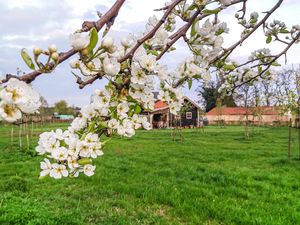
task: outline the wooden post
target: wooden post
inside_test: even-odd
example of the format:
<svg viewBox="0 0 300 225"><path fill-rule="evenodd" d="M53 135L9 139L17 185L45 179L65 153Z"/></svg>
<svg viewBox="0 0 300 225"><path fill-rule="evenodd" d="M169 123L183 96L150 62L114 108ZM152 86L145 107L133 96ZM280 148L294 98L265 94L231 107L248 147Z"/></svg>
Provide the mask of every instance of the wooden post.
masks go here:
<svg viewBox="0 0 300 225"><path fill-rule="evenodd" d="M299 154L299 161L300 159L300 117L298 117L298 128L297 126L298 132L298 146L299 152L298 150Z"/></svg>
<svg viewBox="0 0 300 225"><path fill-rule="evenodd" d="M19 145L20 151L22 148L22 128L23 130L22 125L21 123L19 126Z"/></svg>
<svg viewBox="0 0 300 225"><path fill-rule="evenodd" d="M169 128L170 122L169 123L170 119L169 117L170 117L169 113L170 114L168 109L167 112L167 113L166 118L167 122L166 127Z"/></svg>
<svg viewBox="0 0 300 225"><path fill-rule="evenodd" d="M11 126L10 139L10 150L14 149L13 148L13 144L14 134L14 128L12 124Z"/></svg>
<svg viewBox="0 0 300 225"><path fill-rule="evenodd" d="M25 127L26 133L26 137L27 151L29 151L30 145L29 133L28 120L26 120Z"/></svg>
<svg viewBox="0 0 300 225"><path fill-rule="evenodd" d="M290 119L288 128L289 128L288 144L288 158L290 161L291 155L291 137L292 123L292 119Z"/></svg>

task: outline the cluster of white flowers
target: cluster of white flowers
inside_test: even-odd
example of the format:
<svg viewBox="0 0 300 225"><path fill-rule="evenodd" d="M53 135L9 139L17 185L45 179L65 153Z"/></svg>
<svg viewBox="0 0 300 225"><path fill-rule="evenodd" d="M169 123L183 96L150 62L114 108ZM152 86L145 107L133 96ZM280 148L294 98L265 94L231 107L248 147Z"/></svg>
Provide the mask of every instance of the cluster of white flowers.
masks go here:
<svg viewBox="0 0 300 225"><path fill-rule="evenodd" d="M271 42L273 35L275 38L276 41L281 33L285 35L291 33L293 36L293 30L288 30L284 22L278 20L274 20L270 23L266 23L265 28L265 36L267 36L269 38L268 43ZM287 38L289 37L287 36L286 36Z"/></svg>
<svg viewBox="0 0 300 225"><path fill-rule="evenodd" d="M47 155L43 162L41 162L41 168L40 177L44 177L48 175L53 178L58 179L69 176L72 177L78 177L79 173L82 172L88 176L92 176L96 167L91 164L92 160L104 154L101 150L102 144L99 140L98 135L94 133L90 133L79 135L68 130L64 132L60 129L55 130L57 131L46 132L41 134L36 151L41 155Z"/></svg>
<svg viewBox="0 0 300 225"><path fill-rule="evenodd" d="M130 137L135 134L135 130L140 128L151 129L151 126L146 117L134 113L135 108L132 108L133 105L124 100L119 100L113 96L111 90L96 90L92 96L90 104L82 108L80 117L75 118L67 130L63 132L59 129L55 131L47 132L41 134L36 151L41 155L46 155L47 158L41 163L41 171L40 176L43 177L48 175L56 179L69 176L72 177L78 177L79 173L83 172L86 176L92 176L96 167L92 164L91 160L103 155L102 148L104 143L100 141L99 133L104 130L111 135L115 133L122 136Z"/></svg>
<svg viewBox="0 0 300 225"><path fill-rule="evenodd" d="M271 53L270 49L266 48L261 48L263 49L259 49L252 52L249 58L249 60L254 60L258 59L262 62L264 63L265 62L270 59Z"/></svg>
<svg viewBox="0 0 300 225"><path fill-rule="evenodd" d="M36 113L40 106L41 105L40 96L33 88L24 82L19 80L15 78L11 78L7 84L5 88L0 91L0 118L8 122L14 122L22 118L22 112L26 114L31 114Z"/></svg>
<svg viewBox="0 0 300 225"><path fill-rule="evenodd" d="M140 48L135 55L132 62L131 67L131 87L129 91L130 96L142 104L143 108L147 109L152 110L154 109L154 105L155 99L153 93L152 94L154 83L154 78L153 74L154 74L158 67L157 62L154 55L147 55L144 49Z"/></svg>
<svg viewBox="0 0 300 225"><path fill-rule="evenodd" d="M195 78L202 79L206 82L208 82L210 79L211 78L207 63L199 58L200 57L189 57L191 58L187 58L183 63L179 65L178 70L178 74L179 78L187 77L191 79L191 78Z"/></svg>
<svg viewBox="0 0 300 225"><path fill-rule="evenodd" d="M213 23L208 19L200 26L201 25L198 21L195 25L195 31L196 33L191 38L191 42L190 40L191 45L193 48L194 52L196 52L198 56L201 56L202 60L208 61L208 62L215 58L222 50L222 45L224 41L223 36L222 38L221 34L226 33L228 33L229 29L228 30L227 25L225 22L221 23L218 20L217 23Z"/></svg>
<svg viewBox="0 0 300 225"><path fill-rule="evenodd" d="M248 67L244 66L246 67L236 69L230 73L226 75L224 73L223 76L225 81L221 86L218 91L223 94L226 95L231 95L235 87L239 86L243 84L247 83L251 85L258 81L261 81L262 79L266 80L270 80L275 79L276 75L277 75L275 71L271 69L268 70L264 73L259 76L257 75L261 72L254 68Z"/></svg>
<svg viewBox="0 0 300 225"><path fill-rule="evenodd" d="M173 32L175 30L176 26L176 10L173 10L168 16L166 20L166 22L164 26L165 30L169 32ZM165 6L169 6L172 2L167 2L166 1Z"/></svg>
<svg viewBox="0 0 300 225"><path fill-rule="evenodd" d="M114 43L114 40L110 37L106 37L102 39L100 47L96 52L92 54L88 48L90 41L90 35L85 33L75 33L70 35L70 44L74 50L80 51L81 57L83 59L91 54L90 60L81 60L76 58L72 59L69 63L72 69L79 69L84 76L83 80L86 80L98 75L114 76L118 74L120 70L121 66L117 59L120 53ZM125 41L122 42L125 43Z"/></svg>
<svg viewBox="0 0 300 225"><path fill-rule="evenodd" d="M168 103L170 111L172 114L177 115L179 111L180 111L183 104L184 100L183 96L180 90L181 89L177 89L165 86L162 91L161 89L159 92L158 99L159 99L167 103Z"/></svg>
<svg viewBox="0 0 300 225"><path fill-rule="evenodd" d="M168 41L169 34L168 33L166 30L166 27L160 27L155 34L154 37L147 42L153 49L161 49L165 47ZM145 33L147 33L149 32L157 25L158 21L157 17L155 16L151 16L153 17L150 17L147 24L146 23L146 28ZM169 19L169 26L171 26L169 30L167 31L169 31L173 30L174 26L172 26L175 22L174 16L171 16L172 14L168 17Z"/></svg>

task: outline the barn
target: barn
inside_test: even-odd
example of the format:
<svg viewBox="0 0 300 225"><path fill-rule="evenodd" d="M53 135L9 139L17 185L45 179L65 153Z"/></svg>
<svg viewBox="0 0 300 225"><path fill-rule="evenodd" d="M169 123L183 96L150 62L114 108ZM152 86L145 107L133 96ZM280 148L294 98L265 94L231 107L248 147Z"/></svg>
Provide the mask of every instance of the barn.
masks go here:
<svg viewBox="0 0 300 225"><path fill-rule="evenodd" d="M184 97L184 105L185 107L179 115L174 115L170 113L170 110L168 105L165 101L157 100L155 103L154 110L150 112L146 113L148 114L148 120L152 125L153 128L166 128L178 126L183 127L189 128L198 127L200 126L201 112L201 108L194 101L187 97Z"/></svg>
<svg viewBox="0 0 300 225"><path fill-rule="evenodd" d="M248 121L251 121L256 124L267 124L286 123L290 120L291 116L287 114L282 114L279 108L274 106L262 106L260 107L224 107L218 108L216 107L209 111L205 116L208 120L210 124L215 124L221 121L227 124L238 124L246 121L248 116Z"/></svg>

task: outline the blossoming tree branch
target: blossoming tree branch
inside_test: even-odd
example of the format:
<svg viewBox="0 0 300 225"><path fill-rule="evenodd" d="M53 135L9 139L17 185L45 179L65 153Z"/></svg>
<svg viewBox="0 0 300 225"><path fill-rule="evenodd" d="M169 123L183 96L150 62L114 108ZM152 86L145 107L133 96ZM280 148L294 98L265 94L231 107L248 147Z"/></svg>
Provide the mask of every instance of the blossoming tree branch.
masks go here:
<svg viewBox="0 0 300 225"><path fill-rule="evenodd" d="M283 22L277 20L269 21L269 17L281 6L284 0L279 0L260 18L258 12L249 12L247 8L248 0L174 0L165 4L161 9L155 9L163 14L159 20L154 16L149 19L142 34L131 34L122 38L121 43L117 43L109 36L110 30L126 0L117 0L109 10L96 21L88 21L84 22L81 29L74 32L69 37L71 50L59 53L55 45L49 45L48 49L34 48L32 54L28 54L24 48L21 53L22 57L32 72L20 76L9 74L1 81L3 88L0 93L0 115L3 120L13 123L22 118L24 114L36 114L41 104L39 95L29 84L39 77L52 72L62 62L75 55L69 62L71 68L80 89L99 79L106 79L107 83L104 90L95 90L91 98L91 102L81 110L81 115L74 120L66 131L59 129L41 134L36 151L45 158L41 165L41 177L49 176L58 179L64 177L77 177L81 173L90 176L94 174L95 168L92 161L103 154L102 150L105 144L101 139L102 135L110 136L117 135L129 137L134 135L137 128L151 129L151 125L142 113L148 110L153 110L155 101L153 93L154 87L158 85L160 89L158 98L169 104L171 113L176 114L180 111L183 101L181 90L183 86L191 87L193 81L199 81L204 84L210 80L212 73L223 81L219 91L223 94L230 94L238 87L246 83L259 82L263 79L268 79L272 74L272 67L279 65L277 61L280 57L285 56L287 52L294 44L299 42L300 32L300 26L296 25L290 28ZM261 49L254 49L248 60L241 62L236 62L230 59L242 43L252 36L259 28L264 31L266 43L279 42L286 46L277 53L272 53L267 48ZM184 60L175 71L169 71L166 65L159 64L159 60L168 52L175 51L174 45L180 39L184 40L191 53L190 57ZM223 34L229 32L227 24L221 21L223 11L228 7L241 7L235 14L236 21L242 28L242 33L236 38L236 42L227 48L223 46L224 39ZM41 56L48 59L43 61Z"/></svg>

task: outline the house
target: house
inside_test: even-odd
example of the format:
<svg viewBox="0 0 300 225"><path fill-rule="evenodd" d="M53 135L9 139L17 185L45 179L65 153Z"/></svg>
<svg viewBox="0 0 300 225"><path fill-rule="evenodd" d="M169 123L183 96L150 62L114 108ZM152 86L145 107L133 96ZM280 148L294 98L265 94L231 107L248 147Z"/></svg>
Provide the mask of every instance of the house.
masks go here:
<svg viewBox="0 0 300 225"><path fill-rule="evenodd" d="M61 114L55 113L54 112L53 117L54 119L65 120L65 121L72 120L75 118L74 115Z"/></svg>
<svg viewBox="0 0 300 225"><path fill-rule="evenodd" d="M248 116L248 121L251 121L256 124L269 124L282 123L286 123L290 120L291 116L287 114L282 114L279 108L274 106L263 106L259 107L218 107L220 108L215 107L206 114L206 118L207 118L210 124L215 124L221 121L227 124L238 124L246 121Z"/></svg>
<svg viewBox="0 0 300 225"><path fill-rule="evenodd" d="M165 102L160 100L156 100L154 107L154 110L150 112L147 112L148 120L152 125L153 128L165 128L178 126L183 127L198 127L200 126L201 112L201 108L194 101L187 97L184 97L184 107L178 115L174 115L170 113L169 105Z"/></svg>

